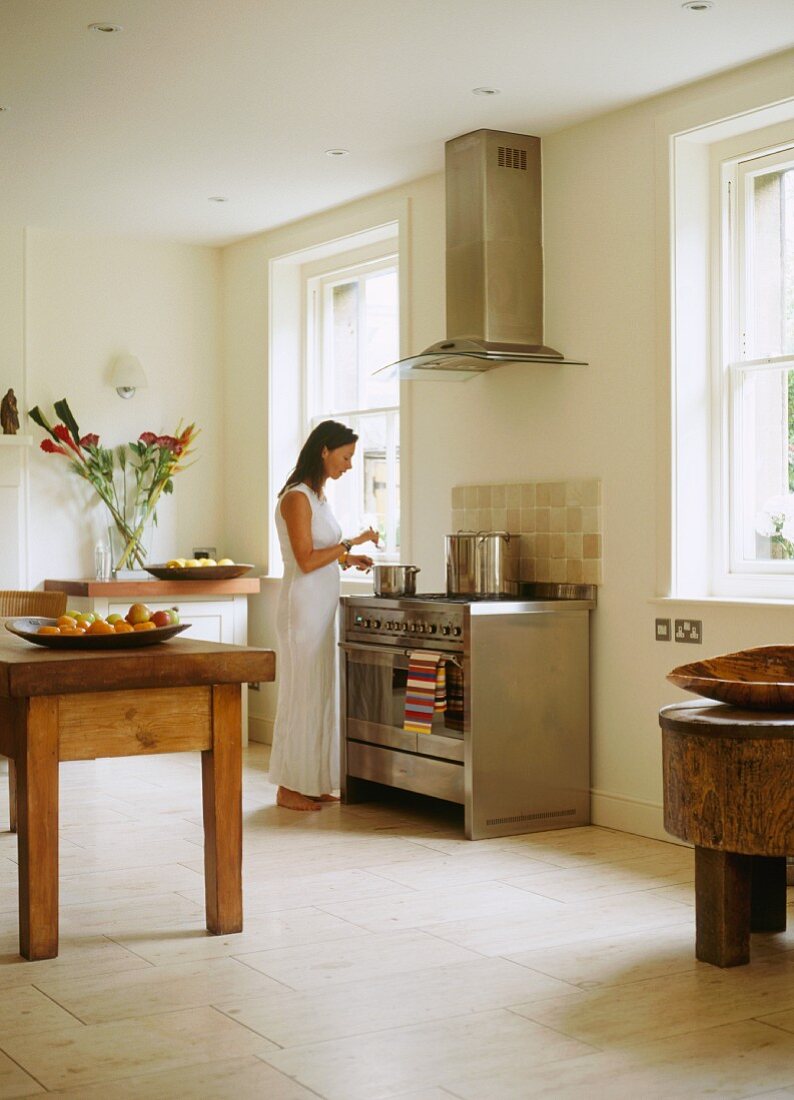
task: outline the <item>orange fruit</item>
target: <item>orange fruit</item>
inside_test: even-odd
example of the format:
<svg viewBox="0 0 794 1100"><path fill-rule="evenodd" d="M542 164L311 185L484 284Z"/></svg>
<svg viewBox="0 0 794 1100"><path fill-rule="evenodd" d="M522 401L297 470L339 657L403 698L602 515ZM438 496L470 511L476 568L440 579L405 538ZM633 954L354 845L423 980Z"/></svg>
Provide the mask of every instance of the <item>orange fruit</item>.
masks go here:
<svg viewBox="0 0 794 1100"><path fill-rule="evenodd" d="M135 624L133 628L134 631L138 632L142 631L155 630L157 629L156 624L151 621L146 621L144 622L140 622Z"/></svg>
<svg viewBox="0 0 794 1100"><path fill-rule="evenodd" d="M130 624L123 620L119 620L114 625L114 632L119 634L124 633L133 632L134 628Z"/></svg>
<svg viewBox="0 0 794 1100"><path fill-rule="evenodd" d="M61 631L58 626L45 625L38 629L37 634L42 635L59 635Z"/></svg>
<svg viewBox="0 0 794 1100"><path fill-rule="evenodd" d="M114 631L114 627L102 619L96 619L88 628L86 633L90 635L101 635L112 634Z"/></svg>
<svg viewBox="0 0 794 1100"><path fill-rule="evenodd" d="M79 627L65 627L60 629L61 636L84 636L87 632Z"/></svg>
<svg viewBox="0 0 794 1100"><path fill-rule="evenodd" d="M76 620L74 617L67 615L61 615L56 621L56 627L72 627L76 626Z"/></svg>

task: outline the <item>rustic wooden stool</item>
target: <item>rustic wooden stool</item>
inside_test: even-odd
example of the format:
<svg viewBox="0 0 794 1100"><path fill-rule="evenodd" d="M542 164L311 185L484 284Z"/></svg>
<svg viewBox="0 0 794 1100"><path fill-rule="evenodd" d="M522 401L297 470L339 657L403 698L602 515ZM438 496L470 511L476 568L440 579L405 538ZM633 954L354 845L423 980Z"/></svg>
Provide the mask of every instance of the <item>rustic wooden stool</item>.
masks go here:
<svg viewBox="0 0 794 1100"><path fill-rule="evenodd" d="M748 963L750 956L750 931L778 932L786 929L786 855L794 852L794 714L743 710L723 704L682 703L662 708L659 719L663 734L664 826L669 833L695 845L696 929L696 958L724 968Z"/></svg>

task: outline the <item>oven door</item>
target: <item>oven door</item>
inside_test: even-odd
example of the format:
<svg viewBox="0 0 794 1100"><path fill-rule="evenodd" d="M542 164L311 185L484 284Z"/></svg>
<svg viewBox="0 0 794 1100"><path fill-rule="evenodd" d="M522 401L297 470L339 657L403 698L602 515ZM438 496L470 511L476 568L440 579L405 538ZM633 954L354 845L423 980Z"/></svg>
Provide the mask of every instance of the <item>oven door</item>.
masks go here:
<svg viewBox="0 0 794 1100"><path fill-rule="evenodd" d="M435 711L430 732L426 734L406 731L403 727L407 677L409 665L409 651L357 642L341 642L340 647L343 653L342 702L343 735L354 740L453 761L463 762L464 700L464 674L461 659L456 655L446 655L447 706L445 711Z"/></svg>

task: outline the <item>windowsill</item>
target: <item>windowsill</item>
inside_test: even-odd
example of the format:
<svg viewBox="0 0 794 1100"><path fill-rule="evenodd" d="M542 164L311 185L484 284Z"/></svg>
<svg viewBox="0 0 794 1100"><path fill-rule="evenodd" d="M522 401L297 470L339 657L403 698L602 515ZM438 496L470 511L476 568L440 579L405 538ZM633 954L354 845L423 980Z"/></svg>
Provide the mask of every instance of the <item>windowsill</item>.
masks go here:
<svg viewBox="0 0 794 1100"><path fill-rule="evenodd" d="M652 605L680 605L689 607L698 605L717 606L769 606L790 609L794 606L794 597L773 597L747 596L733 597L722 595L718 596L702 596L682 597L678 596L654 597L647 601Z"/></svg>

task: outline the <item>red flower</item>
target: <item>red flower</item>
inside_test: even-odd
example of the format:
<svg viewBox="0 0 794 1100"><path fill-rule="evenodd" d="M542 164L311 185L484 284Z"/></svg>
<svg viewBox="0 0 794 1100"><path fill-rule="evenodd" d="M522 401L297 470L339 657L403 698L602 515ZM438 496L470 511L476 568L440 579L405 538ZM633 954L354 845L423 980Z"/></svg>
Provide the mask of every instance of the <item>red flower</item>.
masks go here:
<svg viewBox="0 0 794 1100"><path fill-rule="evenodd" d="M158 437L154 433L150 432L143 432L139 437L139 441L144 443L146 446L150 446L156 443Z"/></svg>
<svg viewBox="0 0 794 1100"><path fill-rule="evenodd" d="M69 429L63 424L56 424L52 430L54 435L78 455L81 461L85 461L84 457L81 452L79 447L74 441Z"/></svg>
<svg viewBox="0 0 794 1100"><path fill-rule="evenodd" d="M99 442L99 435L92 433L86 435L80 439L80 445L83 447L97 446Z"/></svg>
<svg viewBox="0 0 794 1100"><path fill-rule="evenodd" d="M175 449L179 446L179 442L174 436L158 436L156 439L157 446L168 450L175 454L180 453Z"/></svg>
<svg viewBox="0 0 794 1100"><path fill-rule="evenodd" d="M40 445L41 450L47 453L57 453L68 457L67 453L63 448L58 446L51 439L43 439Z"/></svg>

